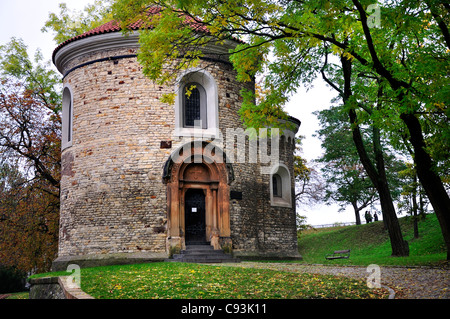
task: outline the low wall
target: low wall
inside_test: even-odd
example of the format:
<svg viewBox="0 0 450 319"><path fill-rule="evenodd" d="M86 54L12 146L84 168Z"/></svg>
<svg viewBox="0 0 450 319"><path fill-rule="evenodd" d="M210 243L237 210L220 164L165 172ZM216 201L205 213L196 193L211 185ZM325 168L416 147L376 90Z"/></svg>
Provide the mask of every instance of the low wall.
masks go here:
<svg viewBox="0 0 450 319"><path fill-rule="evenodd" d="M76 256L61 256L54 260L51 269L53 271L65 271L70 264L74 264L82 268L95 267L99 266L120 265L141 263L158 262L163 261L169 257L167 253L141 252L139 253L124 253L102 254L95 254Z"/></svg>
<svg viewBox="0 0 450 319"><path fill-rule="evenodd" d="M45 277L41 278L34 278L29 280L30 286L31 284L29 298L32 299L94 299L93 297L83 292L80 288L68 283L67 277Z"/></svg>

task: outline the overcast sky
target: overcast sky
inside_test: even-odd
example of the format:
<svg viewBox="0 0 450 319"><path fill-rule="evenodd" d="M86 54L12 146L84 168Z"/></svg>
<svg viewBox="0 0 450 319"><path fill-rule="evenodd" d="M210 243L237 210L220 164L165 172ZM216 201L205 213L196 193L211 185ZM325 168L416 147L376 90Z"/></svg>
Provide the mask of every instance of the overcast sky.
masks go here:
<svg viewBox="0 0 450 319"><path fill-rule="evenodd" d="M33 55L38 47L42 52L45 60L51 60L53 50L58 45L54 42L52 33L42 33L41 29L48 17L50 12L59 13L58 3L66 2L70 10L82 10L86 4L94 1L90 0L0 0L0 45L7 43L11 37L22 38L29 49L29 54ZM303 148L303 155L309 162L321 155L320 141L311 136L318 128L318 120L311 112L321 109L327 108L335 94L319 80L313 89L307 92L302 87L287 105L287 110L291 116L298 118L302 123L298 134L305 136ZM327 224L337 222L354 222L355 218L352 209L348 209L344 212L338 214L336 206L319 205L312 208L301 208L300 213L308 217L307 222L312 225Z"/></svg>

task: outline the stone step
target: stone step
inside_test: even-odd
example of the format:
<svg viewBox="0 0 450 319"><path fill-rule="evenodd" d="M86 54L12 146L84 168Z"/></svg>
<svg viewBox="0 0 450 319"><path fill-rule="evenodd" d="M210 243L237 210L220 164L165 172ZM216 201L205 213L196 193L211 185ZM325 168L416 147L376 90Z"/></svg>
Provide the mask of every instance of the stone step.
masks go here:
<svg viewBox="0 0 450 319"><path fill-rule="evenodd" d="M186 249L182 251L212 251L214 250L213 246L209 245L190 245L185 247L187 248Z"/></svg>
<svg viewBox="0 0 450 319"><path fill-rule="evenodd" d="M206 258L212 257L210 258L219 258L223 256L228 256L225 254L221 254L217 252L213 252L209 253L186 253L176 254L175 253L174 258L187 258L191 257Z"/></svg>
<svg viewBox="0 0 450 319"><path fill-rule="evenodd" d="M205 241L188 241L190 242L186 242L186 246L210 246L210 243Z"/></svg>
<svg viewBox="0 0 450 319"><path fill-rule="evenodd" d="M234 258L230 255L225 253L221 250L214 250L212 246L200 244L201 245L187 245L185 250L183 250L178 254L173 255L173 259L168 259L165 261L176 262L205 263L211 263L234 262L240 262L240 259Z"/></svg>
<svg viewBox="0 0 450 319"><path fill-rule="evenodd" d="M186 249L181 250L184 251L200 251L205 252L218 251L222 251L224 250L220 249L215 250L214 247L210 246L204 246L204 248L200 246L201 247L186 247Z"/></svg>
<svg viewBox="0 0 450 319"><path fill-rule="evenodd" d="M175 259L186 258L207 258L205 259L214 258L231 258L232 256L225 254L216 253L210 254L192 253L190 254L177 254L173 255L174 260Z"/></svg>
<svg viewBox="0 0 450 319"><path fill-rule="evenodd" d="M226 259L208 259L194 258L191 258L187 259L182 259L178 260L172 259L168 259L165 261L170 262L177 262L196 263L238 263L241 261L240 260L236 258Z"/></svg>
<svg viewBox="0 0 450 319"><path fill-rule="evenodd" d="M226 254L221 250L184 250L177 254L175 255L182 256L190 256L194 255L203 256L228 256L230 255Z"/></svg>
<svg viewBox="0 0 450 319"><path fill-rule="evenodd" d="M211 258L207 259L203 258L189 258L171 259L167 259L164 261L169 262L177 262L196 263L238 263L241 261L237 258L231 258L233 257L229 258Z"/></svg>

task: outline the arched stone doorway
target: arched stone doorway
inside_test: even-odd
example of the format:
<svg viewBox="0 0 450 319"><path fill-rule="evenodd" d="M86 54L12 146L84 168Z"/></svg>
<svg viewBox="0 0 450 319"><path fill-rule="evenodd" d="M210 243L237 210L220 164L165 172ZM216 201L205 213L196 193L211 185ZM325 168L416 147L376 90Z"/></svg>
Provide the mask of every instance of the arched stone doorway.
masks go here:
<svg viewBox="0 0 450 319"><path fill-rule="evenodd" d="M230 173L225 162L223 152L209 143L189 143L178 149L172 154L165 166L164 178L167 183L168 230L167 235L168 250L174 247L184 249L188 241L202 241L211 242L211 237L218 234L220 245L231 245L229 205L229 177Z"/></svg>

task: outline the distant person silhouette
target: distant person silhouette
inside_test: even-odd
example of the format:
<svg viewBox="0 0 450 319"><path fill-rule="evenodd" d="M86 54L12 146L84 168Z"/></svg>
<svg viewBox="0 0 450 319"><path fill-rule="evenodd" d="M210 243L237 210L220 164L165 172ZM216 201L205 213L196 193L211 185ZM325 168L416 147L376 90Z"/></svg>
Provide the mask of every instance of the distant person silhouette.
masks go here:
<svg viewBox="0 0 450 319"><path fill-rule="evenodd" d="M366 223L368 223L372 222L372 214L371 216L370 211L366 211L365 215Z"/></svg>

